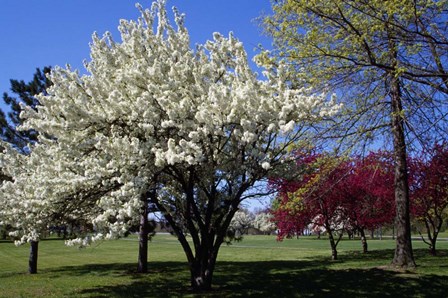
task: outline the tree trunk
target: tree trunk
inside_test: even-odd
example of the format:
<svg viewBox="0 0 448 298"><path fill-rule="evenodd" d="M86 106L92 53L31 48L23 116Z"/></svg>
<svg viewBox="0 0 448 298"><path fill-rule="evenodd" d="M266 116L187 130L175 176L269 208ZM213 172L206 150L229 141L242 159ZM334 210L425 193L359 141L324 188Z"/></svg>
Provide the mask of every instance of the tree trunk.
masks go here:
<svg viewBox="0 0 448 298"><path fill-rule="evenodd" d="M231 220L237 208L223 221L217 231L213 229L209 230L201 230L201 239L200 244L195 247L195 257L190 263L191 281L191 285L194 291L198 292L203 291L210 291L212 284L212 280L218 254L221 245L224 241L225 236Z"/></svg>
<svg viewBox="0 0 448 298"><path fill-rule="evenodd" d="M431 238L430 253L431 255L436 256L436 240L434 237L432 240Z"/></svg>
<svg viewBox="0 0 448 298"><path fill-rule="evenodd" d="M400 268L415 267L415 263L412 250L409 203L409 196L408 173L406 144L404 128L405 118L402 103L402 96L399 78L399 73L397 73L398 66L398 55L396 42L393 34L386 25L388 36L389 55L393 69L388 71L389 81L389 93L391 101L391 125L393 140L393 150L395 171L394 180L394 185L396 209L396 247L392 265Z"/></svg>
<svg viewBox="0 0 448 298"><path fill-rule="evenodd" d="M337 245L339 243L335 241L333 234L333 232L329 223L327 221L325 224L325 228L329 238L331 249L331 256L332 260L337 260Z"/></svg>
<svg viewBox="0 0 448 298"><path fill-rule="evenodd" d="M366 237L364 229L359 229L361 236L361 241L362 245L363 253L367 253L368 251L368 246Z"/></svg>
<svg viewBox="0 0 448 298"><path fill-rule="evenodd" d="M37 241L30 241L30 245L29 264L29 268L28 270L30 274L35 274L37 273L37 269L38 251L38 246L39 242Z"/></svg>
<svg viewBox="0 0 448 298"><path fill-rule="evenodd" d="M331 249L331 256L332 260L337 260L337 246L334 238L332 234L333 233L329 233L329 238Z"/></svg>
<svg viewBox="0 0 448 298"><path fill-rule="evenodd" d="M436 245L438 234L440 230L442 227L443 222L443 218L441 216L437 215L437 220L429 220L430 218L427 214L427 219L425 220L425 224L429 241L429 246L430 254L434 256L436 255ZM431 226L432 228L432 233L431 230Z"/></svg>
<svg viewBox="0 0 448 298"><path fill-rule="evenodd" d="M210 227L208 226L203 226L203 230L199 231L194 229L194 225L191 226L189 230L190 235L193 241L194 249L194 254L184 232L179 225L161 203L156 200L152 200L163 214L170 225L173 229L175 234L180 242L185 253L189 264L191 282L191 286L194 291L197 292L207 291L211 289L212 283L212 279L219 247L223 242L224 236L230 222L231 217L227 224L221 227L222 231L215 241L215 234L207 232Z"/></svg>
<svg viewBox="0 0 448 298"><path fill-rule="evenodd" d="M143 204L141 208L140 220L139 237L139 247L138 260L138 264L137 273L148 273L148 232L149 234L148 227L148 203L147 192L141 196L142 198Z"/></svg>
<svg viewBox="0 0 448 298"><path fill-rule="evenodd" d="M409 208L409 195L407 158L404 128L404 121L403 110L401 100L401 93L398 78L392 73L391 75L390 90L392 109L392 126L394 150L395 175L394 180L396 211L396 247L392 265L403 268L411 267L415 267L415 263L412 250L410 221Z"/></svg>
<svg viewBox="0 0 448 298"><path fill-rule="evenodd" d="M209 252L195 259L195 261L190 265L191 279L191 285L194 291L206 291L211 290L213 273L215 268L216 260L216 256L213 252Z"/></svg>

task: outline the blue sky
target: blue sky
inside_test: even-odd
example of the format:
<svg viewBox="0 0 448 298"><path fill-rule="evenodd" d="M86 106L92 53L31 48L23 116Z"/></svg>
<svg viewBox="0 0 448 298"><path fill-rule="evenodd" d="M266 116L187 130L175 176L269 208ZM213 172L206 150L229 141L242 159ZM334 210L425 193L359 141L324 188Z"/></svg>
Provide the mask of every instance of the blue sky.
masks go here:
<svg viewBox="0 0 448 298"><path fill-rule="evenodd" d="M106 31L111 31L116 41L120 40L117 28L120 19L135 19L140 15L135 6L135 0L38 0L2 0L0 4L0 39L3 43L0 47L0 92L9 92L10 85L8 80L15 79L29 81L37 67L52 66L69 64L74 68L83 70L82 61L89 58L89 43L94 30L101 35ZM186 14L186 24L191 36L192 43L203 43L208 39L212 39L212 32L220 32L226 36L230 30L244 43L250 59L255 53L254 48L260 43L266 47L270 47L270 40L262 36L261 30L253 19L264 13L270 13L270 1L238 0L213 1L207 0L168 0L167 7L175 6L182 12ZM143 0L139 2L145 7L150 7L152 1ZM2 102L0 106L4 107Z"/></svg>

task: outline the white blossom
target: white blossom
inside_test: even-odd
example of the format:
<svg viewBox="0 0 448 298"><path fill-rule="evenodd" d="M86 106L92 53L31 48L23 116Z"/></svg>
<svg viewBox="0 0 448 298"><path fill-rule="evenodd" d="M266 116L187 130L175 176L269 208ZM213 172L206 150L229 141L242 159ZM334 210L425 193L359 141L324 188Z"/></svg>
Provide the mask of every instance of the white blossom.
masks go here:
<svg viewBox="0 0 448 298"><path fill-rule="evenodd" d="M303 90L288 89L281 67L276 73L270 69L264 71L266 78L260 78L251 70L243 45L231 33L226 37L219 33L213 33L213 39L192 49L188 32L184 25L184 18L175 10L175 26L171 25L164 7L165 1L160 0L147 10L138 6L142 16L136 21L120 20L121 42L116 42L108 32L103 37L93 34L90 49L90 61L85 62L87 74L83 75L69 68L55 67L49 76L54 85L44 94L37 95L40 103L36 111L26 106L21 114L26 120L21 130L33 129L40 133L39 144L33 147L30 156L21 156L8 146L0 159L2 169L14 180L2 184L0 198L4 210L0 212L0 219L5 222L14 223L22 242L37 238L49 224L71 220L91 223L94 228L88 237L70 241L67 244L87 245L94 240L121 237L135 221L142 203L140 198L152 186L152 176L168 167L196 167L205 173L212 163L223 177L233 177L242 172L251 185L263 178L259 165L266 170L281 166L286 146L295 142L301 137L300 130L309 123L334 114L339 110L334 100L327 102L325 96L310 96ZM282 142L272 141L280 138Z"/></svg>
<svg viewBox="0 0 448 298"><path fill-rule="evenodd" d="M263 169L268 170L272 167L271 166L269 162L263 162L261 166L262 166Z"/></svg>
<svg viewBox="0 0 448 298"><path fill-rule="evenodd" d="M261 212L256 215L253 222L254 227L262 232L266 233L270 233L276 229L276 225L273 221L273 217L270 213Z"/></svg>

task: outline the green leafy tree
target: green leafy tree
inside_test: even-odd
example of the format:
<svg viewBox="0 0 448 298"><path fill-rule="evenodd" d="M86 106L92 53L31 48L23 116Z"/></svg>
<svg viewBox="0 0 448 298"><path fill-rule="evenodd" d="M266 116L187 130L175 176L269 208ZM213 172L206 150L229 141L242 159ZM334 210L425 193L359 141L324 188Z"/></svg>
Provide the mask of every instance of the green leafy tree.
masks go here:
<svg viewBox="0 0 448 298"><path fill-rule="evenodd" d="M51 71L51 67L44 67L43 69L37 68L32 80L26 83L22 80L11 79L10 82L12 95L7 93L8 92L3 93L3 101L11 110L7 112L0 110L0 137L5 141L11 144L22 153L25 153L26 149L28 143L37 141L37 135L34 130L20 131L16 129L23 121L20 117L21 109L22 111L21 104L35 109L39 102L35 96L38 94L42 93L46 94L47 88L51 86L51 82L46 75Z"/></svg>
<svg viewBox="0 0 448 298"><path fill-rule="evenodd" d="M345 102L345 116L334 120L339 132L332 131L331 136L346 139L350 136L365 140L373 140L374 132L381 136L386 133L391 138L394 150L397 242L393 265L400 267L415 267L410 235L409 202L409 191L406 160L408 147L415 138L421 141L426 141L423 136L437 137L446 135L446 122L448 87L448 77L446 63L448 59L447 4L447 0L435 1L321 1L284 0L273 2L274 15L263 17L263 23L266 33L274 38L275 50L271 53L265 52L257 57L266 65L277 66L280 60L290 67L289 80L292 85L308 85L312 91L335 90Z"/></svg>

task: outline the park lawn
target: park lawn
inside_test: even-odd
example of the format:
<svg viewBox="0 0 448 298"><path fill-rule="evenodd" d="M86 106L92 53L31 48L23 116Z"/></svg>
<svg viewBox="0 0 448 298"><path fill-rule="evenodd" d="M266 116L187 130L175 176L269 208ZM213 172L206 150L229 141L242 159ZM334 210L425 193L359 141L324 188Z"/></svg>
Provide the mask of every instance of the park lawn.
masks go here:
<svg viewBox="0 0 448 298"><path fill-rule="evenodd" d="M106 241L84 249L63 246L63 241L55 239L40 241L38 274L30 275L26 273L29 246L15 247L11 242L0 242L0 297L203 297L324 297L385 297L389 296L414 297L443 297L447 295L448 283L448 241L438 242L439 255L435 257L428 254L426 245L419 241L413 241L418 268L412 271L398 271L388 267L392 258L395 244L393 240L369 240L370 253L360 254L361 245L359 240L342 240L338 247L340 261L330 261L329 241L306 237L277 242L274 236L247 236L240 242L222 246L214 276L214 290L208 293L194 294L189 290L189 273L184 254L176 239L172 235L158 234L149 245L149 274L135 274L138 244L136 236L115 241Z"/></svg>

